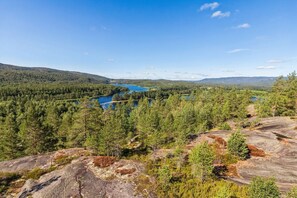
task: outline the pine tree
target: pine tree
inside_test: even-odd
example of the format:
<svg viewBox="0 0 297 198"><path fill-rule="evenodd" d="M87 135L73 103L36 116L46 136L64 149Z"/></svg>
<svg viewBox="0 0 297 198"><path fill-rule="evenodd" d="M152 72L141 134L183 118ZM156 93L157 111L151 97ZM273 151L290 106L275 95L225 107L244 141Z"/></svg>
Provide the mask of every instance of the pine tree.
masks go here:
<svg viewBox="0 0 297 198"><path fill-rule="evenodd" d="M201 181L203 181L209 177L211 175L214 168L213 164L215 157L215 155L213 149L209 146L207 142L203 142L197 146L192 150L190 155L189 160L192 165L193 171L193 175L198 177Z"/></svg>
<svg viewBox="0 0 297 198"><path fill-rule="evenodd" d="M101 130L103 125L102 118L102 114L103 112L101 107L100 107L98 102L94 100L94 101L91 102L91 108L89 112L87 127L88 131L87 132L86 142L83 144L87 147L92 149L97 152L98 152L98 147Z"/></svg>
<svg viewBox="0 0 297 198"><path fill-rule="evenodd" d="M68 138L68 145L71 147L82 147L85 143L89 130L90 123L89 123L91 111L91 107L92 108L88 98L84 98L79 106L80 107L78 111L73 115L74 121L73 119L73 124Z"/></svg>
<svg viewBox="0 0 297 198"><path fill-rule="evenodd" d="M4 129L2 129L1 138L1 144L0 142L1 147L1 151L0 158L4 160L12 159L17 157L21 155L20 149L18 133L18 128L16 120L16 117L14 113L9 113L6 118L5 121L4 125Z"/></svg>
<svg viewBox="0 0 297 198"><path fill-rule="evenodd" d="M243 135L240 131L235 131L237 132L232 133L230 137L227 142L227 148L229 153L230 151L230 154L240 157L241 159L245 159L247 158L249 154L249 150L245 141L245 139Z"/></svg>
<svg viewBox="0 0 297 198"><path fill-rule="evenodd" d="M122 153L123 146L126 142L127 132L123 126L123 121L121 117L122 116L116 116L116 112L112 110L108 109L110 110L105 111L103 117L103 125L99 138L100 144L99 142L99 147L98 149L101 154L115 156L119 157Z"/></svg>
<svg viewBox="0 0 297 198"><path fill-rule="evenodd" d="M61 124L61 118L58 107L57 107L55 103L50 103L47 109L46 122L46 123L52 127L55 133L57 132L59 127Z"/></svg>
<svg viewBox="0 0 297 198"><path fill-rule="evenodd" d="M62 118L61 125L59 127L57 134L58 141L57 146L57 148L66 148L68 143L69 134L71 134L71 131L73 123L73 113L71 112L67 112L65 113L64 113Z"/></svg>
<svg viewBox="0 0 297 198"><path fill-rule="evenodd" d="M38 106L35 104L31 103L28 108L26 115L26 117L21 126L21 130L20 133L21 139L24 144L26 154L37 154L43 152L45 149L44 145L46 137L45 138L46 135L43 130L42 122L43 120L42 111L42 107Z"/></svg>

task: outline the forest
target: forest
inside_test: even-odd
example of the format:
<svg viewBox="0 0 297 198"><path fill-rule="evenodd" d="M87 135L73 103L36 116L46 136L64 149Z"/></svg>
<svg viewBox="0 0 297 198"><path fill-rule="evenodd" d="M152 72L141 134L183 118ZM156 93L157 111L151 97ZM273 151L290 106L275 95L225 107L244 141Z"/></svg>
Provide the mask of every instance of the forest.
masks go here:
<svg viewBox="0 0 297 198"><path fill-rule="evenodd" d="M135 93L123 96L117 95L115 100L128 100L106 110L102 109L95 98L101 95L112 95L126 90L122 88L104 84L46 83L35 84L31 83L4 85L0 87L0 160L9 160L23 156L39 154L66 148L80 147L92 150L97 155L113 156L120 158L134 159L146 162L149 173L157 178L157 192L159 197L275 197L279 197L280 193L273 178L255 178L249 186L240 186L222 179L223 172L215 170L213 163L218 160L223 164L228 164L249 158L249 151L240 130L245 127L257 124L247 122L248 113L246 108L250 104L255 103L257 113L260 117L279 116L297 116L297 80L296 73L294 72L285 77L279 77L271 89L256 95L257 99L254 103L251 99L257 91L236 88L212 87L195 85L163 86L144 93ZM230 130L229 119L234 121L238 131L232 134L227 145L228 153L223 154L217 153L215 146L202 143L195 147L191 153L188 160L184 160L184 147L196 136L214 129ZM166 148L175 149L174 155L163 160L157 161L148 160L148 154L157 150ZM138 99L138 106L134 104L134 99ZM292 189L292 193L296 196L296 189Z"/></svg>
<svg viewBox="0 0 297 198"><path fill-rule="evenodd" d="M34 68L30 67L22 67L11 65L0 63L0 84L21 83L37 83L35 84L41 83L64 82L88 83L100 83L105 84L109 82L109 79L101 76L83 73L77 72L59 70L41 67Z"/></svg>

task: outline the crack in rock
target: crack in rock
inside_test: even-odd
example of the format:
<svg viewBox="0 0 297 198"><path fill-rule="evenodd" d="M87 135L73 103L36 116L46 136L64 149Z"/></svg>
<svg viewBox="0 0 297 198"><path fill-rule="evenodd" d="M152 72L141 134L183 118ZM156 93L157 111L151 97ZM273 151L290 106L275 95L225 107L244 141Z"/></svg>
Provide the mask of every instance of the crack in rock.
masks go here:
<svg viewBox="0 0 297 198"><path fill-rule="evenodd" d="M49 185L55 181L56 181L62 176L57 176L53 177L45 182L41 183L37 185L34 185L31 189L27 190L26 190L18 197L21 198L25 198L29 195L40 190Z"/></svg>

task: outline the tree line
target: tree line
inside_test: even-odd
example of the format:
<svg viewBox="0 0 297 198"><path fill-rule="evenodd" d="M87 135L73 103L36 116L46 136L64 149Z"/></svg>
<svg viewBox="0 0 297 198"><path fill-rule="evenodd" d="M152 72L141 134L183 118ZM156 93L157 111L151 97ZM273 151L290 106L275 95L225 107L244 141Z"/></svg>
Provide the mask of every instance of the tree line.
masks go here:
<svg viewBox="0 0 297 198"><path fill-rule="evenodd" d="M104 95L112 95L116 93L128 91L128 89L123 87L116 86L104 84L77 83L25 83L23 84L14 84L4 85L0 86L0 101L21 101L25 102L31 100L29 101L44 100L66 100L70 99L74 100L83 98L84 97L98 97Z"/></svg>
<svg viewBox="0 0 297 198"><path fill-rule="evenodd" d="M292 116L296 115L297 111L297 79L296 72L293 72L286 77L286 78L282 76L277 79L273 86L271 91L265 96L260 98L257 103L257 105L256 105L259 116L263 117L276 116Z"/></svg>
<svg viewBox="0 0 297 198"><path fill-rule="evenodd" d="M246 107L249 102L250 95L249 91L243 92L235 89L231 90L227 90L220 88L205 89L201 88L196 88L187 98L180 94L172 94L166 99L161 99L157 94L151 102L146 96L140 99L136 108L131 96L126 104L119 104L104 111L100 106L97 100L89 97L86 97L78 101L52 100L37 99L25 100L16 96L7 101L0 103L1 150L1 160L10 159L25 155L36 154L63 148L80 147L86 147L92 149L99 154L120 156L129 150L128 144L131 138L136 138L142 145L142 149L147 150L154 150L163 146L173 144L181 145L186 143L188 139L191 135L206 131L216 127L224 126L226 121L231 118L241 120L246 117Z"/></svg>

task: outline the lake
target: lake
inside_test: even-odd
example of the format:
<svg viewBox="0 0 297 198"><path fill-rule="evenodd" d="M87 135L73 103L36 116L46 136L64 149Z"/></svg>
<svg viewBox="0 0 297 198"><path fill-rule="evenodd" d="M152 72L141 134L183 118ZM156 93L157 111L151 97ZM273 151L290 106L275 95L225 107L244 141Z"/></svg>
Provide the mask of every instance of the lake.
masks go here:
<svg viewBox="0 0 297 198"><path fill-rule="evenodd" d="M123 92L119 94L121 94L137 92L145 92L149 90L148 88L143 87L131 84L112 84L115 86L119 86L124 87L129 89L129 91L127 92ZM103 109L107 109L112 101L113 95L109 96L102 96L98 98L98 100L100 104Z"/></svg>

